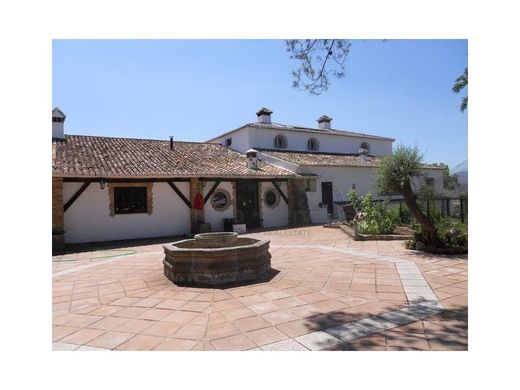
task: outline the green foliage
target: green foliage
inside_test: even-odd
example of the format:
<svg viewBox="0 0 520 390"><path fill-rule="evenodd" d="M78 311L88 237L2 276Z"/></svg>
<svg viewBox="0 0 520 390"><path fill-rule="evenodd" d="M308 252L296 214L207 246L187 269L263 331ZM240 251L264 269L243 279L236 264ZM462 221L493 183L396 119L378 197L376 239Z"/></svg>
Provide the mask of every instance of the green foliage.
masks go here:
<svg viewBox="0 0 520 390"><path fill-rule="evenodd" d="M375 201L373 195L369 192L360 200L360 209L364 216L362 220L358 222L357 227L358 232L365 234L392 234L397 224L387 214L387 202Z"/></svg>
<svg viewBox="0 0 520 390"><path fill-rule="evenodd" d="M358 194L355 189L351 189L347 194L347 196L355 210L359 210L360 206L360 200Z"/></svg>
<svg viewBox="0 0 520 390"><path fill-rule="evenodd" d="M422 233L419 225L417 225L414 234L414 239L406 243L405 246L409 249L414 249L437 253L467 253L468 247L468 234L467 225L460 222L453 221L449 218L441 218L434 223L438 233L438 243L434 246L425 245L422 241Z"/></svg>
<svg viewBox="0 0 520 390"><path fill-rule="evenodd" d="M458 181L458 177L455 175L450 175L449 172L449 167L447 164L441 163L432 163L431 165L445 168L443 172L443 188L451 190L457 189L459 185Z"/></svg>
<svg viewBox="0 0 520 390"><path fill-rule="evenodd" d="M461 75L456 79L455 83L452 88L453 93L459 93L468 86L468 68L466 67L462 75ZM468 96L466 95L462 100L460 107L460 111L463 112L467 109L468 101Z"/></svg>
<svg viewBox="0 0 520 390"><path fill-rule="evenodd" d="M400 144L391 156L387 156L382 158L380 166L378 170L378 187L380 193L401 193L406 186L410 185L412 178L422 176L421 169L421 164L423 156L417 147L406 147Z"/></svg>
<svg viewBox="0 0 520 390"><path fill-rule="evenodd" d="M297 69L292 72L293 78L293 87L307 91L311 94L318 95L325 91L329 88L330 84L329 76L340 78L344 77L345 62L350 51L351 43L348 39L295 39L291 40L286 40L286 49L290 54L290 58L298 61L299 65Z"/></svg>

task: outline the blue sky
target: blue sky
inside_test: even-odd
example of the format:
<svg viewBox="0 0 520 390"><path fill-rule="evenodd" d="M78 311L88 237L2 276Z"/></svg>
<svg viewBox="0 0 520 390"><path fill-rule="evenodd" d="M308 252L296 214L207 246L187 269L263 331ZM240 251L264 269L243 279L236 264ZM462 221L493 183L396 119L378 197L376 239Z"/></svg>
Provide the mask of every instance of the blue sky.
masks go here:
<svg viewBox="0 0 520 390"><path fill-rule="evenodd" d="M467 113L461 114L459 110L461 96L450 91L453 83L467 65L467 40L354 40L346 66L346 77L332 82L331 88L317 97L293 88L291 72L298 64L289 58L282 40L53 40L53 106L58 106L67 114L66 133L141 138L166 139L172 134L176 140L202 141L257 119L255 113L262 105L273 110L273 122L314 127L318 117L324 114L332 116L334 128L397 138L394 144L417 145L425 153L425 162L444 162L453 167L467 158Z"/></svg>

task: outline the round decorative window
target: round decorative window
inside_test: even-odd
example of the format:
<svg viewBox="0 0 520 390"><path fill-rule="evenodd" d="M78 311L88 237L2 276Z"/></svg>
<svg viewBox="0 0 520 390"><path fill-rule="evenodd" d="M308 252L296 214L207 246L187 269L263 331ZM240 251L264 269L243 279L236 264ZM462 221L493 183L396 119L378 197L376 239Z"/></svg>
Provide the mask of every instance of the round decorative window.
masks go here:
<svg viewBox="0 0 520 390"><path fill-rule="evenodd" d="M217 189L214 193L211 198L211 204L214 209L218 211L223 211L227 209L230 205L231 203L231 197L229 193L225 190L221 189Z"/></svg>
<svg viewBox="0 0 520 390"><path fill-rule="evenodd" d="M264 202L266 206L270 208L274 208L278 205L279 201L279 196L276 192L274 188L270 188L265 191L264 196Z"/></svg>

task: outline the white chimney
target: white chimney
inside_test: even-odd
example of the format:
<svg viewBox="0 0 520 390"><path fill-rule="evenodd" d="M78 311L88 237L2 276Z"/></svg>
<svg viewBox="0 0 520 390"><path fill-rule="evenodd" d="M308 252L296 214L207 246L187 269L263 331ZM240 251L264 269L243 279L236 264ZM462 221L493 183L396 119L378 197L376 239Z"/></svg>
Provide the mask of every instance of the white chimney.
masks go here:
<svg viewBox="0 0 520 390"><path fill-rule="evenodd" d="M63 139L65 138L64 131L64 122L66 117L64 113L57 107L55 107L52 112L52 137L54 138Z"/></svg>
<svg viewBox="0 0 520 390"><path fill-rule="evenodd" d="M253 169L257 169L257 151L253 149L251 149L246 152L247 166L248 168Z"/></svg>
<svg viewBox="0 0 520 390"><path fill-rule="evenodd" d="M260 123L270 124L271 122L271 114L274 112L270 110L267 108L263 107L256 113L257 117L257 122Z"/></svg>
<svg viewBox="0 0 520 390"><path fill-rule="evenodd" d="M317 120L318 124L318 127L321 129L331 129L331 124L332 118L329 117L325 115L323 115Z"/></svg>

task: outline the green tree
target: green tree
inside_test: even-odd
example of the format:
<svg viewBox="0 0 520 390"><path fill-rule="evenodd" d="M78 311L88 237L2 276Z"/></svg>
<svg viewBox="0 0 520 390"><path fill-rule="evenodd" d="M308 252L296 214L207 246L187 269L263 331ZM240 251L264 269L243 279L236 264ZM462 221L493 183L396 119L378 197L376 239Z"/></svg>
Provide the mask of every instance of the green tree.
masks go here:
<svg viewBox="0 0 520 390"><path fill-rule="evenodd" d="M296 70L292 72L293 78L293 87L308 91L311 94L318 95L327 90L330 85L330 81L329 76L340 78L344 77L345 62L350 51L351 45L350 40L330 39L309 39L305 40L286 40L286 49L290 54L290 58L299 61L300 65Z"/></svg>
<svg viewBox="0 0 520 390"><path fill-rule="evenodd" d="M459 184L458 183L458 177L455 175L450 175L449 171L449 167L447 164L441 163L433 163L430 165L444 168L443 175L443 188L450 190L454 190L458 188Z"/></svg>
<svg viewBox="0 0 520 390"><path fill-rule="evenodd" d="M458 94L459 93L468 86L468 68L466 67L462 75L461 75L456 79L455 83L452 88L453 92ZM468 102L468 98L467 93L466 95L462 100L460 107L461 112L464 112L467 108Z"/></svg>
<svg viewBox="0 0 520 390"><path fill-rule="evenodd" d="M430 221L417 204L416 196L412 188L412 184L414 180L423 176L421 171L423 156L420 152L417 147L407 147L399 145L392 155L382 158L380 166L378 169L378 185L380 193L398 193L402 195L409 210L421 227L421 236L417 239L427 245L436 246L439 241L438 233L434 224Z"/></svg>

